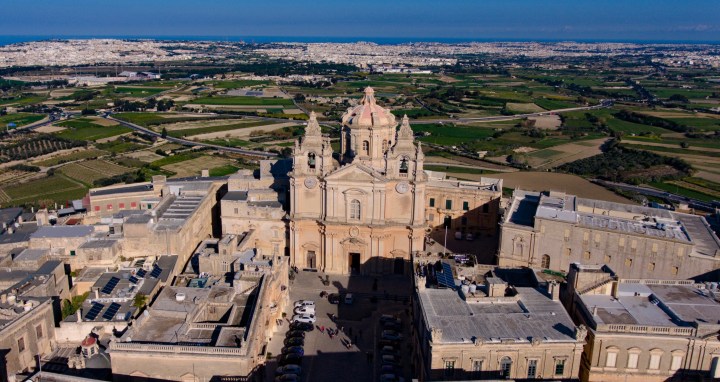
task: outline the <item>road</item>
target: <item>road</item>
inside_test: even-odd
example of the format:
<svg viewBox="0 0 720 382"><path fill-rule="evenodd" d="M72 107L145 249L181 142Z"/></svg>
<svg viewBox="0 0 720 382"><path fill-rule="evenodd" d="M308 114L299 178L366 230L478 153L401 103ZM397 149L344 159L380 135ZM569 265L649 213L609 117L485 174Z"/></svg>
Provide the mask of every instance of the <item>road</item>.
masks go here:
<svg viewBox="0 0 720 382"><path fill-rule="evenodd" d="M211 148L223 151L236 153L251 156L266 158L273 158L279 156L276 154L267 152L250 150L238 148L221 146L207 143L191 141L185 139L166 136L164 139L170 142L181 144L187 146L198 147L196 146ZM162 138L162 135L150 129L123 120L117 119L106 113L102 117L116 122L122 125L147 135Z"/></svg>
<svg viewBox="0 0 720 382"><path fill-rule="evenodd" d="M622 190L634 192L643 195L661 198L676 203L687 203L689 207L696 209L711 212L715 211L712 204L707 202L679 195L648 187L636 186L623 183L606 181L597 179L593 179L592 182L599 184L606 187L617 188Z"/></svg>

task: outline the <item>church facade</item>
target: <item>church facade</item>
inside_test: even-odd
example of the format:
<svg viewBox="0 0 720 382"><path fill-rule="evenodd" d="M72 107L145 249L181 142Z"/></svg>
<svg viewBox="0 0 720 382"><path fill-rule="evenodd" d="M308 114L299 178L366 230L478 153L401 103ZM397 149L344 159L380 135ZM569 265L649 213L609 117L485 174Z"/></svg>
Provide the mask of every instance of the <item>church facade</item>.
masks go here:
<svg viewBox="0 0 720 382"><path fill-rule="evenodd" d="M478 234L495 232L502 186L502 180L482 178L479 183L445 179L444 175L423 170L425 159L421 145L414 142L414 135L406 115L398 125L394 114L376 103L373 88L367 88L359 105L348 109L342 118L341 139L341 152L334 155L329 138L323 135L314 113L310 117L304 137L295 144L292 170L289 174L289 250L292 266L338 274L403 274L409 272L412 254L424 251L426 236L440 221L455 232Z"/></svg>

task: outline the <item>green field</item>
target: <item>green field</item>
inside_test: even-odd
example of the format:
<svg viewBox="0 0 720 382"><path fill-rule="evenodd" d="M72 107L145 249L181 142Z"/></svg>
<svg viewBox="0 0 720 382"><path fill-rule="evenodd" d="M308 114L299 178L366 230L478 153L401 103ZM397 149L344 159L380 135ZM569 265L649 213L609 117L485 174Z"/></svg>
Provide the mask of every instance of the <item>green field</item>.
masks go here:
<svg viewBox="0 0 720 382"><path fill-rule="evenodd" d="M65 121L57 125L68 128L68 129L55 133L54 134L63 138L74 140L82 140L93 141L131 132L132 129L122 126L103 126L93 123L91 119L82 118Z"/></svg>
<svg viewBox="0 0 720 382"><path fill-rule="evenodd" d="M569 101L565 101L543 98L536 98L532 100L535 104L547 110L554 110L574 107L578 105Z"/></svg>
<svg viewBox="0 0 720 382"><path fill-rule="evenodd" d="M245 147L255 144L252 142L235 138L225 138L221 139L204 140L203 142L227 147Z"/></svg>
<svg viewBox="0 0 720 382"><path fill-rule="evenodd" d="M704 201L709 202L718 198L703 193L678 186L674 184L670 184L659 182L655 182L648 184L651 186L662 190L668 192Z"/></svg>
<svg viewBox="0 0 720 382"><path fill-rule="evenodd" d="M189 160L197 158L203 155L202 153L196 152L185 152L165 157L161 159L155 161L151 163L151 166L156 167L160 167Z"/></svg>
<svg viewBox="0 0 720 382"><path fill-rule="evenodd" d="M75 199L79 199L85 196L87 188L81 184L66 177L59 174L28 182L7 187L1 190L13 200L6 204L13 205L32 204L37 206L41 206L45 203L53 203L64 204L68 201Z"/></svg>
<svg viewBox="0 0 720 382"><path fill-rule="evenodd" d="M459 145L470 140L484 139L490 137L495 133L494 129L477 127L465 127L448 124L443 125L437 124L414 124L412 127L415 132L429 132L430 136L424 136L419 138L420 141L444 145Z"/></svg>
<svg viewBox="0 0 720 382"><path fill-rule="evenodd" d="M121 138L108 142L95 144L96 147L103 150L106 150L113 153L124 153L137 150L147 146L132 142L125 141Z"/></svg>
<svg viewBox="0 0 720 382"><path fill-rule="evenodd" d="M270 83L270 81L252 80L229 80L225 81L220 81L211 83L215 88L222 89L231 89L247 87L262 85L266 85Z"/></svg>
<svg viewBox="0 0 720 382"><path fill-rule="evenodd" d="M168 90L172 88L160 88L148 87L145 86L141 87L116 87L112 89L114 93L121 94L125 96L138 97L149 97Z"/></svg>
<svg viewBox="0 0 720 382"><path fill-rule="evenodd" d="M215 97L201 97L189 102L193 104L218 105L237 105L260 106L294 106L292 100L280 98L267 98L244 96L219 96Z"/></svg>
<svg viewBox="0 0 720 382"><path fill-rule="evenodd" d="M170 113L138 112L124 112L122 113L113 114L113 117L122 120L146 127L154 125L191 121L198 121L216 119L222 119L214 116L206 117L191 117Z"/></svg>
<svg viewBox="0 0 720 382"><path fill-rule="evenodd" d="M83 159L96 158L100 156L106 155L109 153L106 151L91 149L87 149L56 157L32 163L34 165L46 167L53 166L59 164Z"/></svg>
<svg viewBox="0 0 720 382"><path fill-rule="evenodd" d="M431 165L424 166L424 170L443 172L457 173L472 174L495 174L499 172L495 171L481 169L453 166Z"/></svg>
<svg viewBox="0 0 720 382"><path fill-rule="evenodd" d="M15 123L17 127L20 127L41 120L46 116L42 115L28 113L16 113L0 116L0 128L6 128L7 124L11 123Z"/></svg>
<svg viewBox="0 0 720 382"><path fill-rule="evenodd" d="M636 134L647 133L660 134L671 133L673 132L659 127L644 125L626 121L611 117L607 119L607 124L610 129L615 131L620 132L627 134Z"/></svg>
<svg viewBox="0 0 720 382"><path fill-rule="evenodd" d="M48 97L32 94L24 94L18 97L0 98L0 105L8 105L12 104L21 105L25 105L36 104L45 101Z"/></svg>
<svg viewBox="0 0 720 382"><path fill-rule="evenodd" d="M239 169L238 167L231 165L227 165L219 167L218 167L211 169L210 168L209 175L212 176L223 176L232 174L238 171Z"/></svg>

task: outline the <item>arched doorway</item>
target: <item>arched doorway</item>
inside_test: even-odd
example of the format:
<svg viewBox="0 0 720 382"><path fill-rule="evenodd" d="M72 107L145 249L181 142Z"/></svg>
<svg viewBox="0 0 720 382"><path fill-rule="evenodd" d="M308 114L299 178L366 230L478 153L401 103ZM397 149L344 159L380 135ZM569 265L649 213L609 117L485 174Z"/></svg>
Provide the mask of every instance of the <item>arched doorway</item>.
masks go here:
<svg viewBox="0 0 720 382"><path fill-rule="evenodd" d="M306 260L306 264L307 268L314 269L317 267L316 262L316 255L315 251L307 251Z"/></svg>
<svg viewBox="0 0 720 382"><path fill-rule="evenodd" d="M501 359L501 365L500 376L503 378L510 378L511 374L512 364L512 360L511 358L506 356Z"/></svg>

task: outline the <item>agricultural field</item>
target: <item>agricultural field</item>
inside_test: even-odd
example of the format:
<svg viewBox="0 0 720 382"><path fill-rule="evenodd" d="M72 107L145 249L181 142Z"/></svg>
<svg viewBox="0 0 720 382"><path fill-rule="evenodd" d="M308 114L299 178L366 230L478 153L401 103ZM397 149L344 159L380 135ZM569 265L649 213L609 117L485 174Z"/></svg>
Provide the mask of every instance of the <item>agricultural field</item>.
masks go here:
<svg viewBox="0 0 720 382"><path fill-rule="evenodd" d="M150 97L159 93L172 89L172 87L160 87L138 86L118 86L113 89L111 89L110 94L115 93L113 94L129 97L141 98Z"/></svg>
<svg viewBox="0 0 720 382"><path fill-rule="evenodd" d="M212 169L224 167L227 170L227 166L236 162L231 159L215 156L201 156L195 158L180 162L173 163L162 166L162 169L176 174L172 177L186 177L200 175L201 171L205 169Z"/></svg>
<svg viewBox="0 0 720 382"><path fill-rule="evenodd" d="M615 202L629 203L629 200L614 193L579 176L568 174L549 172L517 172L513 173L503 173L495 174L489 177L503 179L503 187L513 189L517 188L525 190L539 191L552 190L560 191L586 198L590 198ZM452 176L463 177L468 177L456 174Z"/></svg>
<svg viewBox="0 0 720 382"><path fill-rule="evenodd" d="M8 124L14 123L17 127L21 127L41 120L46 117L45 115L26 113L14 113L11 114L0 116L0 129L4 129L8 127Z"/></svg>
<svg viewBox="0 0 720 382"><path fill-rule="evenodd" d="M80 160L87 159L94 159L101 156L107 155L109 153L106 151L94 149L86 149L77 151L67 154L57 156L39 161L33 162L32 165L44 167L49 167L64 163Z"/></svg>
<svg viewBox="0 0 720 382"><path fill-rule="evenodd" d="M526 156L528 163L532 168L539 169L547 169L557 167L563 164L602 153L600 148L607 138L603 138L593 140L581 141L554 146L552 148L539 150L532 152Z"/></svg>
<svg viewBox="0 0 720 382"><path fill-rule="evenodd" d="M7 200L5 206L31 205L40 206L48 206L52 203L64 204L68 201L84 197L87 192L87 187L81 183L71 179L61 174L57 174L43 178L27 182L4 187L0 191L0 197L5 198Z"/></svg>
<svg viewBox="0 0 720 382"><path fill-rule="evenodd" d="M13 160L26 160L53 152L82 146L86 146L86 142L68 140L50 135L34 135L30 136L24 136L20 139L0 147L0 162L5 162Z"/></svg>
<svg viewBox="0 0 720 382"><path fill-rule="evenodd" d="M226 80L214 82L207 83L217 89L231 89L269 85L270 83L269 81L253 80L247 80L240 79L236 80Z"/></svg>
<svg viewBox="0 0 720 382"><path fill-rule="evenodd" d="M245 106L243 105L252 106L293 106L293 100L281 98L266 98L246 96L217 96L215 97L203 97L195 99L191 102L192 104L209 105L238 105Z"/></svg>
<svg viewBox="0 0 720 382"><path fill-rule="evenodd" d="M102 125L94 119L88 118L77 118L58 123L57 125L67 129L54 134L65 139L87 141L94 141L132 132L131 129L117 124L111 125L106 124Z"/></svg>
<svg viewBox="0 0 720 382"><path fill-rule="evenodd" d="M133 170L132 169L103 160L87 160L89 161L76 162L62 166L59 170L63 175L81 182L91 187L96 180L107 178L126 173Z"/></svg>
<svg viewBox="0 0 720 382"><path fill-rule="evenodd" d="M144 112L124 112L113 114L113 117L122 120L136 124L145 127L149 127L153 125L169 124L174 123L188 121L196 121L202 119L216 119L219 117L185 113L166 113Z"/></svg>

